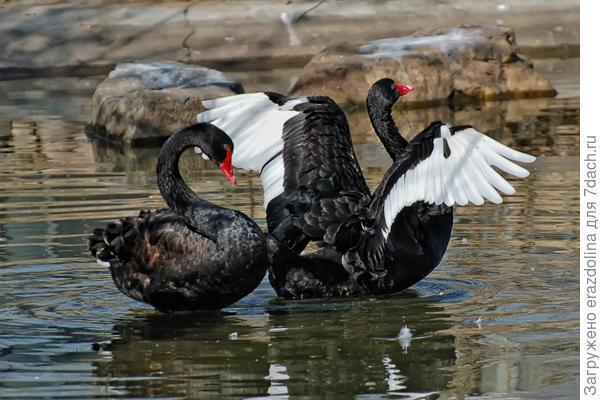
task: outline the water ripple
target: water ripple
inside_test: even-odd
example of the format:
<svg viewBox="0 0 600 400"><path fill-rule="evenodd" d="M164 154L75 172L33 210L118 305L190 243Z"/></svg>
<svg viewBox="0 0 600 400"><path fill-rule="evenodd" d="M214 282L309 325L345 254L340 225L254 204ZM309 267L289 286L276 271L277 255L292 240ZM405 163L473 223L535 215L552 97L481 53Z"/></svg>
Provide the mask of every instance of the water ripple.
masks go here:
<svg viewBox="0 0 600 400"><path fill-rule="evenodd" d="M284 393L335 398L413 396L459 397L483 391L486 381L505 384L501 377L512 377L512 371L525 371L517 377L524 390L546 387L545 382L565 383L579 374L573 358L578 348L577 282L578 228L578 100L568 99L494 103L478 109L409 111L403 118L401 130L414 133L423 127L425 120L476 121L482 114L505 117L480 120L486 131L508 144L539 156L528 179L512 182L518 192L500 205L457 208L451 242L442 263L428 278L401 294L376 298L288 301L277 299L266 278L252 294L219 313L163 315L122 295L114 286L107 269L94 262L86 252L86 236L96 227L144 209L163 208L164 203L156 187L155 162L158 149L122 149L88 142L83 125L50 116L0 123L0 352L0 398L55 398L134 397L240 398L275 397ZM182 172L193 188L211 201L239 209L265 226L260 181L255 174L238 173L239 186L231 187L217 170L191 153L181 159ZM369 184L375 188L390 162L384 150L373 139L365 115L349 115L356 130L356 150ZM397 337L404 326L415 340L402 344Z"/></svg>

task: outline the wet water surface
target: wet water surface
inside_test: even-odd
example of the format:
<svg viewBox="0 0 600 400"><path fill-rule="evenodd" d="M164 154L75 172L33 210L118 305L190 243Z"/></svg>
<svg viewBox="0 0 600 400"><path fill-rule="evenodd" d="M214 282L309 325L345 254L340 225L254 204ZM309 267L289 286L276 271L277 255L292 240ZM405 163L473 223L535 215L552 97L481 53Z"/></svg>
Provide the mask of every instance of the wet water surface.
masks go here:
<svg viewBox="0 0 600 400"><path fill-rule="evenodd" d="M558 83L560 96L555 99L527 100L486 104L453 111L443 108L395 112L402 131L410 136L434 119L471 124L503 142L539 157L526 180L511 181L518 192L500 204L456 208L454 229L448 250L440 266L426 279L403 293L383 298L289 302L277 299L266 279L254 293L219 313L163 315L118 293L107 271L86 255L85 237L93 228L142 209L163 207L154 172L157 148L127 149L92 141L85 135L85 123L90 117L91 92L100 78L0 82L0 239L0 398L328 398L424 398L428 399L499 398L577 398L578 388L578 177L579 117L578 80L547 61L543 66ZM265 226L259 177L239 170L237 187L231 186L218 171L191 152L184 155L180 166L190 186L209 200L243 211ZM359 158L369 184L375 188L391 161L373 136L364 112L358 111L349 116ZM254 85L259 86L264 78L254 77ZM287 78L279 78L280 86L288 85Z"/></svg>

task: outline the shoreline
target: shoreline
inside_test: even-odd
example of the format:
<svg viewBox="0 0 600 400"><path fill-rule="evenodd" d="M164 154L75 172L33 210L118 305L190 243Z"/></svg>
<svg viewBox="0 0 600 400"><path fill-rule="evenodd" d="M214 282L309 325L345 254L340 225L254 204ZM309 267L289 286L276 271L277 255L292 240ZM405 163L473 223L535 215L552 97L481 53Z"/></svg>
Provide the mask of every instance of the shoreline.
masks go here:
<svg viewBox="0 0 600 400"><path fill-rule="evenodd" d="M101 75L108 73L119 62L130 60L169 60L201 65L226 71L253 71L288 68L300 68L324 48L342 43L355 45L386 37L400 36L429 29L465 24L504 24L514 29L521 53L531 58L567 58L579 56L579 6L577 1L547 1L535 0L522 4L516 0L503 2L483 0L474 4L465 0L455 1L451 7L441 3L434 6L415 1L361 2L327 1L307 12L319 2L247 1L214 2L208 1L190 3L172 2L114 4L110 1L91 0L76 6L64 3L32 6L25 3L4 2L0 7L4 17L0 22L0 36L8 39L0 43L0 80L40 77ZM290 28L281 20L283 12L291 20L300 17ZM299 40L291 44L293 34Z"/></svg>

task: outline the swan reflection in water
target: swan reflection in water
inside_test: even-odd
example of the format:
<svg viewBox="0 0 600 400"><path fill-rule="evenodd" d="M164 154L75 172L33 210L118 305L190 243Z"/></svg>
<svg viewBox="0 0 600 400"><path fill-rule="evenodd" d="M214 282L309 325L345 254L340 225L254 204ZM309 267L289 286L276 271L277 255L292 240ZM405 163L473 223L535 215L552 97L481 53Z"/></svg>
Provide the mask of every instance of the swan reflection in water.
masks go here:
<svg viewBox="0 0 600 400"><path fill-rule="evenodd" d="M131 397L180 396L188 398L255 397L280 394L299 395L355 395L373 393L430 393L445 388L454 375L455 356L454 337L442 332L450 328L450 322L439 305L414 298L397 297L384 300L370 301L345 300L341 301L321 300L317 303L309 301L293 304L282 300L266 305L267 312L254 315L227 315L222 313L173 315L153 314L134 315L113 327L113 340L108 344L101 344L103 358L93 363L98 377L110 377L111 389ZM405 351L397 335L405 324L413 330L413 340ZM131 380L132 376L155 376L156 380Z"/></svg>

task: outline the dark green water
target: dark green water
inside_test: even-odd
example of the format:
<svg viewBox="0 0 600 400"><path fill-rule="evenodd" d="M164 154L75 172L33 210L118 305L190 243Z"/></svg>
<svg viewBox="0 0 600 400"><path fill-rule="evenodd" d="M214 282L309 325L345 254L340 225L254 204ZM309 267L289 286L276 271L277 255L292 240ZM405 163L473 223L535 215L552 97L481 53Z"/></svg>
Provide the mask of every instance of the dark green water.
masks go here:
<svg viewBox="0 0 600 400"><path fill-rule="evenodd" d="M518 192L500 204L457 208L451 244L441 265L426 279L404 293L389 298L292 302L277 300L266 279L253 294L217 314L163 315L118 293L107 271L86 256L85 237L95 227L143 208L163 207L154 176L156 148L127 150L90 142L83 130L90 116L91 94L98 79L49 79L0 83L0 398L301 398L365 399L398 398L454 399L577 398L579 377L578 218L579 79L560 70L561 63L545 65L559 86L560 98L496 103L454 112L439 108L396 114L404 132L416 132L432 119L471 124L510 145L538 156L528 179L512 182ZM265 226L261 187L257 176L238 172L238 186L232 187L211 167L192 153L185 155L181 167L192 187L211 201L242 210ZM365 114L352 115L357 153L369 182L374 188L389 164L388 157L370 133ZM411 338L399 337L404 326L411 331Z"/></svg>

